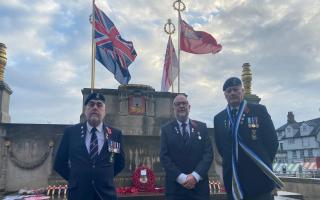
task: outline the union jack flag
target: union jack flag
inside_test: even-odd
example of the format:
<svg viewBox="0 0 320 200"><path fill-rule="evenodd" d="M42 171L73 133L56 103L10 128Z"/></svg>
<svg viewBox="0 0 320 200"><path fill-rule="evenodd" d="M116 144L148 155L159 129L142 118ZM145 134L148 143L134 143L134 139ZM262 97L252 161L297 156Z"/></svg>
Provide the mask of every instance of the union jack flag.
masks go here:
<svg viewBox="0 0 320 200"><path fill-rule="evenodd" d="M131 63L133 62L137 55L135 50L131 41L126 41L121 37L119 32L110 19L99 9L94 5L95 34L96 52L96 59L110 71L114 74L115 79L121 84L128 84L131 78L128 68Z"/></svg>

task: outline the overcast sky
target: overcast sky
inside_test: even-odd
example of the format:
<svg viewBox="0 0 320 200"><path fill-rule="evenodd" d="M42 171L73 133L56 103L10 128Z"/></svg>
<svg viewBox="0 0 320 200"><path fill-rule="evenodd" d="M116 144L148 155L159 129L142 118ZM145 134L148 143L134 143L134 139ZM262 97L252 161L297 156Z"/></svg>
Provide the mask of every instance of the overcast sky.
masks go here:
<svg viewBox="0 0 320 200"><path fill-rule="evenodd" d="M181 52L181 91L188 94L191 107L191 118L205 121L209 127L213 127L212 120L215 115L227 105L222 92L223 81L231 76L241 76L243 63L250 63L253 76L252 92L262 98L261 103L267 106L277 128L286 123L287 111L294 111L296 121L302 121L320 117L320 36L320 0L314 0L203 0L184 0L187 8L182 14L183 19L197 30L205 31L213 35L223 47L221 52L217 54L198 55ZM0 0L0 43L5 43L8 49L8 61L5 73L5 80L13 91L10 103L10 115L13 123L56 123L61 124L77 123L80 117L82 101L81 89L90 87L91 27L88 20L91 12L91 0ZM132 41L138 55L129 68L131 75L131 84L144 84L152 86L156 91L160 91L165 50L168 36L162 29L169 17L177 25L177 14L172 7L172 0L96 0L97 6L107 14L117 27L124 39ZM97 62L96 71L96 88L105 88L116 89L119 85L110 72ZM173 41L177 49L177 34L173 34Z"/></svg>

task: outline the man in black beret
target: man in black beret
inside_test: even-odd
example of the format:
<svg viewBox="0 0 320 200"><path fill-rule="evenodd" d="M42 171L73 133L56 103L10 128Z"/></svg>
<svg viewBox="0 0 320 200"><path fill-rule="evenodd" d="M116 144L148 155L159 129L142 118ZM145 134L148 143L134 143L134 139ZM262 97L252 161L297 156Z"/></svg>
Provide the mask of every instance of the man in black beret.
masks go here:
<svg viewBox="0 0 320 200"><path fill-rule="evenodd" d="M99 93L90 93L84 102L85 110L86 122L77 124L65 130L55 159L54 168L56 172L66 180L68 181L68 200L117 200L115 187L113 183L113 179L124 167L125 162L122 141L122 135L121 131L103 123L106 112L105 97Z"/></svg>
<svg viewBox="0 0 320 200"><path fill-rule="evenodd" d="M224 183L229 200L269 200L274 199L272 195L272 190L277 186L282 186L282 182L272 173L272 165L278 146L278 142L274 126L265 106L258 104L247 103L244 99L244 91L241 80L236 77L231 77L225 81L223 88L224 94L228 104L226 108L214 117L215 140L218 151L222 158L223 175Z"/></svg>

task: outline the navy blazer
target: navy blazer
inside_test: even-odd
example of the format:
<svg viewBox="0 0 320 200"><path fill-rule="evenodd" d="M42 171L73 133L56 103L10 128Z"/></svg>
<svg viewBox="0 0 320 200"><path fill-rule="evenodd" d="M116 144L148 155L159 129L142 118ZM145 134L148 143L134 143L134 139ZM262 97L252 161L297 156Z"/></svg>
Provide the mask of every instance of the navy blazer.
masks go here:
<svg viewBox="0 0 320 200"><path fill-rule="evenodd" d="M174 120L161 127L161 136L160 159L166 173L166 179L165 183L167 196L182 195L197 195L201 199L209 199L208 171L213 159L213 154L211 141L208 135L206 124L198 121L190 120L190 138L187 146L183 141L183 137L180 131L180 127L176 120ZM176 180L181 173L189 174L194 171L199 174L202 178L196 185L194 189L189 190L180 185Z"/></svg>
<svg viewBox="0 0 320 200"><path fill-rule="evenodd" d="M270 115L269 115L265 106L258 104L252 104L248 103L241 117L239 128L239 134L243 142L253 151L271 168L278 146L278 142L275 129L272 121ZM238 161L239 165L238 174L245 198L253 198L262 194L270 192L275 186L274 184L243 151L239 146ZM232 199L232 188L231 184L232 174L232 161L231 157L232 153L232 142L231 129L226 108L214 117L214 128L216 145L219 153L222 157L223 177L226 190L230 199ZM257 127L251 127L253 123L259 126Z"/></svg>
<svg viewBox="0 0 320 200"><path fill-rule="evenodd" d="M121 131L104 124L103 129L109 140L120 143L120 153L114 153L113 163L111 158L112 154L108 149L108 142L106 138L102 148L96 160L95 164L92 163L85 144L85 136L87 128L85 123L80 123L68 128L65 130L58 149L54 164L54 170L68 182L68 200L89 200L93 198L94 193L98 194L101 200L116 200L116 192L113 180L114 176L118 174L123 169L125 164L123 147L122 146L122 135Z"/></svg>

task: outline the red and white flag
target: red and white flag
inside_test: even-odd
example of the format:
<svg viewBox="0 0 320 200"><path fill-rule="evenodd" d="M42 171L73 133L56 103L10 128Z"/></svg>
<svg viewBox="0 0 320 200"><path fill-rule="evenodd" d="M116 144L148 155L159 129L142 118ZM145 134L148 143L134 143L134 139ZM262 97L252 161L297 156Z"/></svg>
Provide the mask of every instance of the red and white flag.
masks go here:
<svg viewBox="0 0 320 200"><path fill-rule="evenodd" d="M161 91L163 92L167 92L175 79L178 75L178 71L179 69L177 56L171 39L171 36L169 36L166 52L165 57L163 72L162 78Z"/></svg>
<svg viewBox="0 0 320 200"><path fill-rule="evenodd" d="M181 18L181 22L180 24L181 28L180 37L180 49L186 52L197 54L204 54L213 53L213 54L217 53L222 49L221 45L217 43L216 39L211 35L208 33L201 31L196 31L188 24L183 20Z"/></svg>

